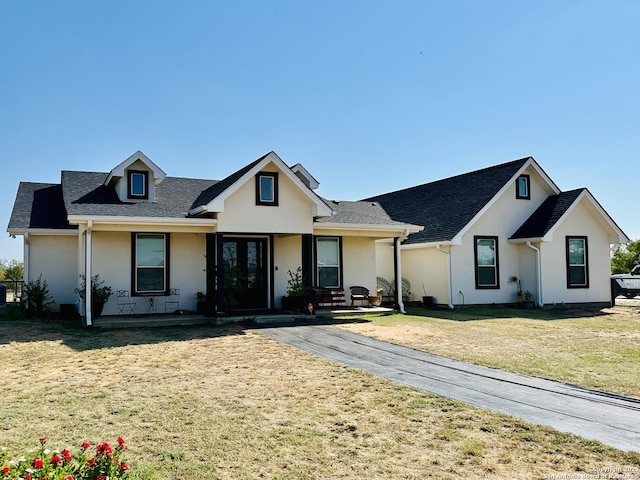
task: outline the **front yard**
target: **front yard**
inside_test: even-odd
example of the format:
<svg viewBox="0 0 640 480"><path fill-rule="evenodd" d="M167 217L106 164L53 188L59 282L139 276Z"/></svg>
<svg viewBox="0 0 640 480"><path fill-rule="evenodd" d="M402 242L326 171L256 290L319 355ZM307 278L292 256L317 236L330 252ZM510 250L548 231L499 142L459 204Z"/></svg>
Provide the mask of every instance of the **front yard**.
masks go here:
<svg viewBox="0 0 640 480"><path fill-rule="evenodd" d="M269 339L252 330L240 326L218 327L210 326L117 330L92 330L59 323L0 319L0 445L16 453L34 446L39 437L47 437L50 447L75 447L82 442L112 441L121 435L127 443L126 458L132 469L132 479L211 479L422 478L541 478L545 475L593 473L595 468L640 466L640 454L621 452L603 445L447 400L337 365ZM424 331L439 331L437 343L463 343L458 327L479 328L483 322L501 321L452 322L441 318L382 317L369 324L353 324L349 328L370 328L387 332L414 329L424 341ZM539 321L538 336L566 335L573 329L555 330L565 322L586 322L590 319ZM605 341L620 329L599 331ZM582 336L586 341L599 329L594 327ZM521 356L526 357L533 348L520 348ZM505 343L510 329L504 326L506 336L495 341ZM516 335L515 343L525 341Z"/></svg>

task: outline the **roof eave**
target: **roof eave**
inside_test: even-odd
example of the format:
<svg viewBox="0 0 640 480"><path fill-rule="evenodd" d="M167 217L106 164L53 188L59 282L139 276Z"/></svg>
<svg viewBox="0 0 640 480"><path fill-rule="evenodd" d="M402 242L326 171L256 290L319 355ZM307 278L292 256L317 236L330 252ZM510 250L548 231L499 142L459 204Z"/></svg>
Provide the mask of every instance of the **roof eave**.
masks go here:
<svg viewBox="0 0 640 480"><path fill-rule="evenodd" d="M134 217L112 216L97 216L69 215L68 219L71 224L84 224L91 220L94 224L101 224L144 225L186 226L199 225L207 225L214 226L218 224L218 219L204 218L156 217Z"/></svg>
<svg viewBox="0 0 640 480"><path fill-rule="evenodd" d="M420 232L425 227L411 224L396 224L392 225L388 224L366 224L350 223L328 222L314 222L313 228L319 230L344 230L379 231L383 231L387 232L398 233L401 235L407 235Z"/></svg>

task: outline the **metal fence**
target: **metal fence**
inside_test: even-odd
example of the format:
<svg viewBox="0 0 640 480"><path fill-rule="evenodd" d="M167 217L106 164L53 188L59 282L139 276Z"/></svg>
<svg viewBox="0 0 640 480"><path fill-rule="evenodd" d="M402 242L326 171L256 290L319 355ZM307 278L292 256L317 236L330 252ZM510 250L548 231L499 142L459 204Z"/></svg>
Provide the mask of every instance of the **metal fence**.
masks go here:
<svg viewBox="0 0 640 480"><path fill-rule="evenodd" d="M0 305L3 305L7 303L11 303L20 302L23 295L24 281L6 280L0 280Z"/></svg>

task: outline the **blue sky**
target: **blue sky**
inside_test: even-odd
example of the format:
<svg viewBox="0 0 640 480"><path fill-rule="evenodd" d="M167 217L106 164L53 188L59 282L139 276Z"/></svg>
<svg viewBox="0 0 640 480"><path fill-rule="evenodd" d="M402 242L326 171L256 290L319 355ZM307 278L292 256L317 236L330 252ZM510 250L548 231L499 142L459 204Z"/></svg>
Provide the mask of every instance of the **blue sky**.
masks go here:
<svg viewBox="0 0 640 480"><path fill-rule="evenodd" d="M637 191L640 142L640 64L638 60L640 1L551 0L281 1L45 1L23 0L0 2L0 222L6 230L19 181L59 182L61 170L109 171L139 148L171 176L221 179L272 149L289 165L301 162L320 182L319 194L331 199L354 200L533 155L562 191L586 186L631 239L640 238ZM0 259L22 258L22 241L0 235Z"/></svg>

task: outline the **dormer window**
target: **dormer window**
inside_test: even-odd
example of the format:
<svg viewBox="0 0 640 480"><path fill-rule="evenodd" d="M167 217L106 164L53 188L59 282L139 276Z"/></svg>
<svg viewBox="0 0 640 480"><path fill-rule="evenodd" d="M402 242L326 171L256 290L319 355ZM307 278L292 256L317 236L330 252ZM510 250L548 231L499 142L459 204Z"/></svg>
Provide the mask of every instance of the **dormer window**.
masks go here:
<svg viewBox="0 0 640 480"><path fill-rule="evenodd" d="M148 172L142 171L129 171L128 174L128 199L148 199L149 195L147 186L148 184Z"/></svg>
<svg viewBox="0 0 640 480"><path fill-rule="evenodd" d="M517 178L516 184L516 199L530 199L530 175L522 175Z"/></svg>
<svg viewBox="0 0 640 480"><path fill-rule="evenodd" d="M256 175L256 205L263 205L278 206L278 174L275 172L261 172Z"/></svg>

